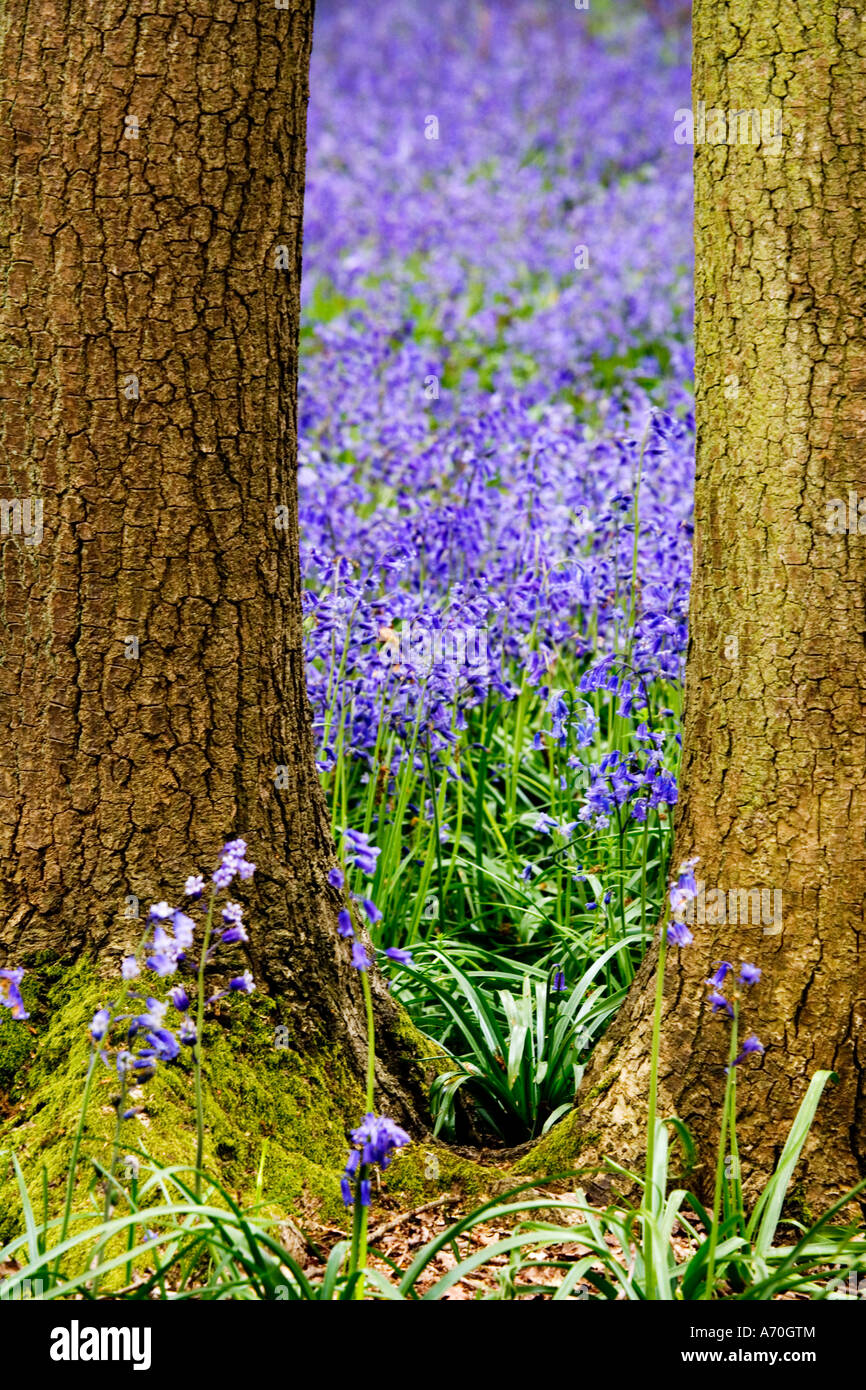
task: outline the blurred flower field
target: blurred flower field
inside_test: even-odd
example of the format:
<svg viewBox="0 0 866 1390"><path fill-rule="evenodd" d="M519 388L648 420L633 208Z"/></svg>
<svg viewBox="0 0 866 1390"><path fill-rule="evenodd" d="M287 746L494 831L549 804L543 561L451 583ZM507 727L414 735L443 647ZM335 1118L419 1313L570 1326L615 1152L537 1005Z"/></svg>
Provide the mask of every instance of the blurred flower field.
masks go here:
<svg viewBox="0 0 866 1390"><path fill-rule="evenodd" d="M439 1126L461 1137L454 1096L463 1089L481 1133L514 1142L539 1133L568 1106L589 1050L623 998L663 899L676 783L689 580L694 442L690 151L673 143L673 114L689 94L688 32L642 10L580 12L529 3L418 6L407 0L319 8L313 61L305 218L299 477L308 679L322 780L375 946L400 950L393 986L421 1027L456 1059L434 1092Z"/></svg>

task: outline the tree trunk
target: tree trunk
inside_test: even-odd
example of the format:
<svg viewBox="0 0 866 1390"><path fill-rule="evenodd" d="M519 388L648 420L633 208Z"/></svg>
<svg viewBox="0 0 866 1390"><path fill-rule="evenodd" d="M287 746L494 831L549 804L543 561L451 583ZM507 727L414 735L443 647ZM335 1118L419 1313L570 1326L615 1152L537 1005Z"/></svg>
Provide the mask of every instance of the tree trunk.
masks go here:
<svg viewBox="0 0 866 1390"><path fill-rule="evenodd" d="M335 930L338 895L326 884L335 851L315 768L303 666L296 486L296 387L305 137L313 0L236 5L214 0L113 3L7 0L0 36L0 166L10 195L0 211L1 467L3 508L3 607L0 619L1 804L0 957L20 961L35 952L97 953L111 965L141 934L135 905L179 897L186 875L212 867L224 839L242 834L259 869L248 894L253 966L259 985L280 996L303 1040L336 1042L363 1064L364 1024L357 979ZM405 1117L418 1099L388 1067L388 1035L397 1013L379 985L383 1102Z"/></svg>
<svg viewBox="0 0 866 1390"><path fill-rule="evenodd" d="M864 1172L864 925L866 796L862 784L866 722L866 520L840 535L836 500L866 496L866 344L864 338L866 235L866 27L859 13L828 0L695 1L693 103L731 111L782 111L782 144L696 144L697 469L694 565L681 794L673 866L694 853L707 890L780 890L781 921L763 920L752 898L748 922L732 921L728 897L723 923L695 923L693 946L670 952L664 999L660 1114L678 1113L696 1137L706 1176L717 1139L728 1029L706 1006L704 981L719 960L756 962L765 973L743 1004L744 1024L766 1044L766 1055L743 1066L739 1091L743 1178L753 1187L772 1169L813 1071L832 1067L840 1079L824 1096L798 1175L803 1202L823 1206ZM594 1059L573 1124L585 1157L596 1151L633 1164L643 1156L655 958L646 959L628 1001Z"/></svg>

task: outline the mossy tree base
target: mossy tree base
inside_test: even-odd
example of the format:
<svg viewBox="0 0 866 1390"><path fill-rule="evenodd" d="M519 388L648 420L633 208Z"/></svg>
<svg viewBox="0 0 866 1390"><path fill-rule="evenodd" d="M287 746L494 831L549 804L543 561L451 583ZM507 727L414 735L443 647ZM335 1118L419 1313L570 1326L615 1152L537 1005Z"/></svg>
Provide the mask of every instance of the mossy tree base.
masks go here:
<svg viewBox="0 0 866 1390"><path fill-rule="evenodd" d="M338 1184L348 1151L347 1130L358 1124L365 1110L363 1088L339 1049L298 1050L271 998L228 999L206 1027L206 1168L247 1207L255 1201L257 1176L262 1165L261 1200L266 1211L302 1222L306 1215L333 1226L347 1224ZM106 982L85 959L72 966L48 957L27 972L24 989L30 1022L17 1024L4 1014L0 1023L0 1244L21 1232L23 1219L10 1156L14 1151L33 1190L40 1191L42 1166L47 1172L52 1216L59 1213L89 1055L88 1028L93 1014L107 999ZM123 1154L142 1149L161 1165L193 1163L196 1139L191 1054L186 1049L177 1063L161 1067L154 1079L137 1089L134 1099L142 1113L123 1125ZM383 1179L380 1195L411 1206L445 1191L480 1197L496 1174L423 1135L413 1134L413 1144L399 1153ZM96 1173L89 1159L108 1164L115 1119L114 1098L120 1093L114 1068L99 1064L83 1142L76 1210L85 1210ZM409 1021L404 1022L406 1049L416 1042Z"/></svg>

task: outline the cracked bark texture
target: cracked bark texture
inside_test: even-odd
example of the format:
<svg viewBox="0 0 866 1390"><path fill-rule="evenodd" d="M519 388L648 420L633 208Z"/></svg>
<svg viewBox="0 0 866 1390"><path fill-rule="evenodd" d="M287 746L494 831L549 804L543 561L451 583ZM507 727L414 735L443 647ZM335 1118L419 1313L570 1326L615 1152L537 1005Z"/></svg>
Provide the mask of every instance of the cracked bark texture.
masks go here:
<svg viewBox="0 0 866 1390"><path fill-rule="evenodd" d="M781 152L755 145L695 145L697 450L696 517L682 778L673 867L694 853L707 887L781 889L782 931L766 935L763 925L696 925L694 946L670 953L664 998L661 1114L678 1112L698 1140L705 1178L717 1138L728 1025L710 1016L702 983L718 960L754 960L765 974L744 1003L744 1024L766 1043L766 1057L743 1066L739 1089L744 1180L752 1188L772 1169L813 1071L833 1067L840 1079L824 1096L798 1175L802 1198L821 1207L866 1171L864 1123L864 960L866 685L866 535L828 533L828 502L866 493L866 160L866 15L828 0L695 0L693 101L726 110L782 108ZM655 960L649 956L620 1015L595 1057L573 1125L585 1144L580 1159L597 1152L635 1163L643 1153ZM738 659L724 654L730 637L738 638Z"/></svg>
<svg viewBox="0 0 866 1390"><path fill-rule="evenodd" d="M44 535L38 546L13 533L0 539L3 586L0 636L0 959L19 961L42 949L96 953L112 966L141 929L124 916L127 897L177 899L187 873L210 868L224 839L243 834L259 870L246 895L257 980L284 1000L301 1039L337 1041L362 1061L365 1032L357 982L334 932L338 903L325 878L334 858L328 817L316 774L303 667L296 485L296 391L306 111L313 0L183 0L8 0L0 20L0 165L9 194L0 213L0 495L42 500ZM383 1062L379 1077L394 1110L406 1116L417 1099ZM397 1011L376 985L385 1054ZM278 766L288 767L288 787L274 787Z"/></svg>

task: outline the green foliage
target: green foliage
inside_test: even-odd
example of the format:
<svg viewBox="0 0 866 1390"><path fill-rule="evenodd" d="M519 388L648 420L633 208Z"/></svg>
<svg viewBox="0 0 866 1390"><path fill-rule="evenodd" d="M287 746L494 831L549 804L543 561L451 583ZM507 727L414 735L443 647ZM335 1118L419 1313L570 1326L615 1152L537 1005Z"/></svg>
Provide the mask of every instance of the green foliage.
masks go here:
<svg viewBox="0 0 866 1390"><path fill-rule="evenodd" d="M423 1246L403 1271L392 1266L390 1276L367 1264L362 1279L367 1298L390 1301L440 1301L464 1278L496 1262L500 1266L485 1299L507 1301L543 1295L554 1300L696 1301L711 1295L742 1301L763 1301L796 1291L815 1299L838 1298L840 1280L866 1272L866 1241L859 1226L833 1224L866 1185L866 1180L808 1227L781 1218L785 1196L830 1072L815 1075L792 1127L776 1169L748 1217L732 1180L712 1264L712 1285L708 1288L711 1218L695 1195L681 1188L667 1194L669 1126L688 1149L690 1138L679 1123L657 1121L653 1199L594 1208L580 1190L570 1196L538 1195L538 1184L525 1184L475 1207ZM116 1205L127 1210L107 1220L77 1212L70 1235L58 1242L59 1219L46 1219L42 1195L33 1197L15 1163L25 1230L0 1251L0 1262L19 1266L5 1281L4 1294L13 1298L40 1280L43 1298L91 1297L99 1287L131 1301L170 1295L180 1300L349 1301L356 1296L360 1276L346 1273L348 1240L334 1245L322 1274L312 1279L280 1237L278 1223L255 1200L244 1207L212 1178L196 1201L193 1170L183 1165L161 1167L143 1153L131 1179L117 1179ZM461 1256L459 1242L493 1223L511 1226L511 1232ZM446 1249L458 1252L452 1267L431 1279L432 1264ZM609 1162L610 1171L643 1188L644 1179ZM671 1240L677 1228L688 1244ZM790 1229L789 1238L780 1237L780 1225Z"/></svg>
<svg viewBox="0 0 866 1390"><path fill-rule="evenodd" d="M431 1092L437 1132L454 1137L456 1127L455 1100L461 1090L471 1093L481 1120L503 1140L517 1142L545 1131L570 1108L594 1039L619 1006L626 987L607 992L603 970L622 948L617 942L602 953L569 990L552 988L559 968L518 970L492 960L491 976L477 970L468 975L442 950L426 951L422 965L405 969L417 986L416 1008L426 992L434 998L450 1021L456 1066L438 1073ZM506 981L510 987L490 990L491 977Z"/></svg>
<svg viewBox="0 0 866 1390"><path fill-rule="evenodd" d="M582 1191L566 1196L510 1198L526 1190L529 1184L477 1207L422 1248L398 1283L367 1273L374 1295L388 1299L439 1299L466 1275L506 1255L509 1261L488 1298L507 1301L543 1294L553 1300L695 1301L718 1297L740 1301L765 1301L796 1292L819 1300L839 1297L839 1286L848 1276L866 1273L866 1236L860 1224L834 1224L866 1186L865 1179L807 1227L781 1217L796 1165L830 1072L817 1072L798 1111L777 1166L749 1215L745 1210L736 1166L727 1182L725 1207L713 1239L714 1220L694 1194L680 1187L668 1193L669 1128L675 1132L691 1160L691 1138L679 1121L657 1121L653 1179L647 1196L646 1179L609 1161L608 1169L643 1191L639 1205L618 1201L600 1210L589 1203ZM459 1260L422 1295L417 1286L437 1255L482 1223L514 1222L514 1231ZM526 1214L541 1209L545 1216L526 1220ZM543 1285L535 1276L544 1270Z"/></svg>

